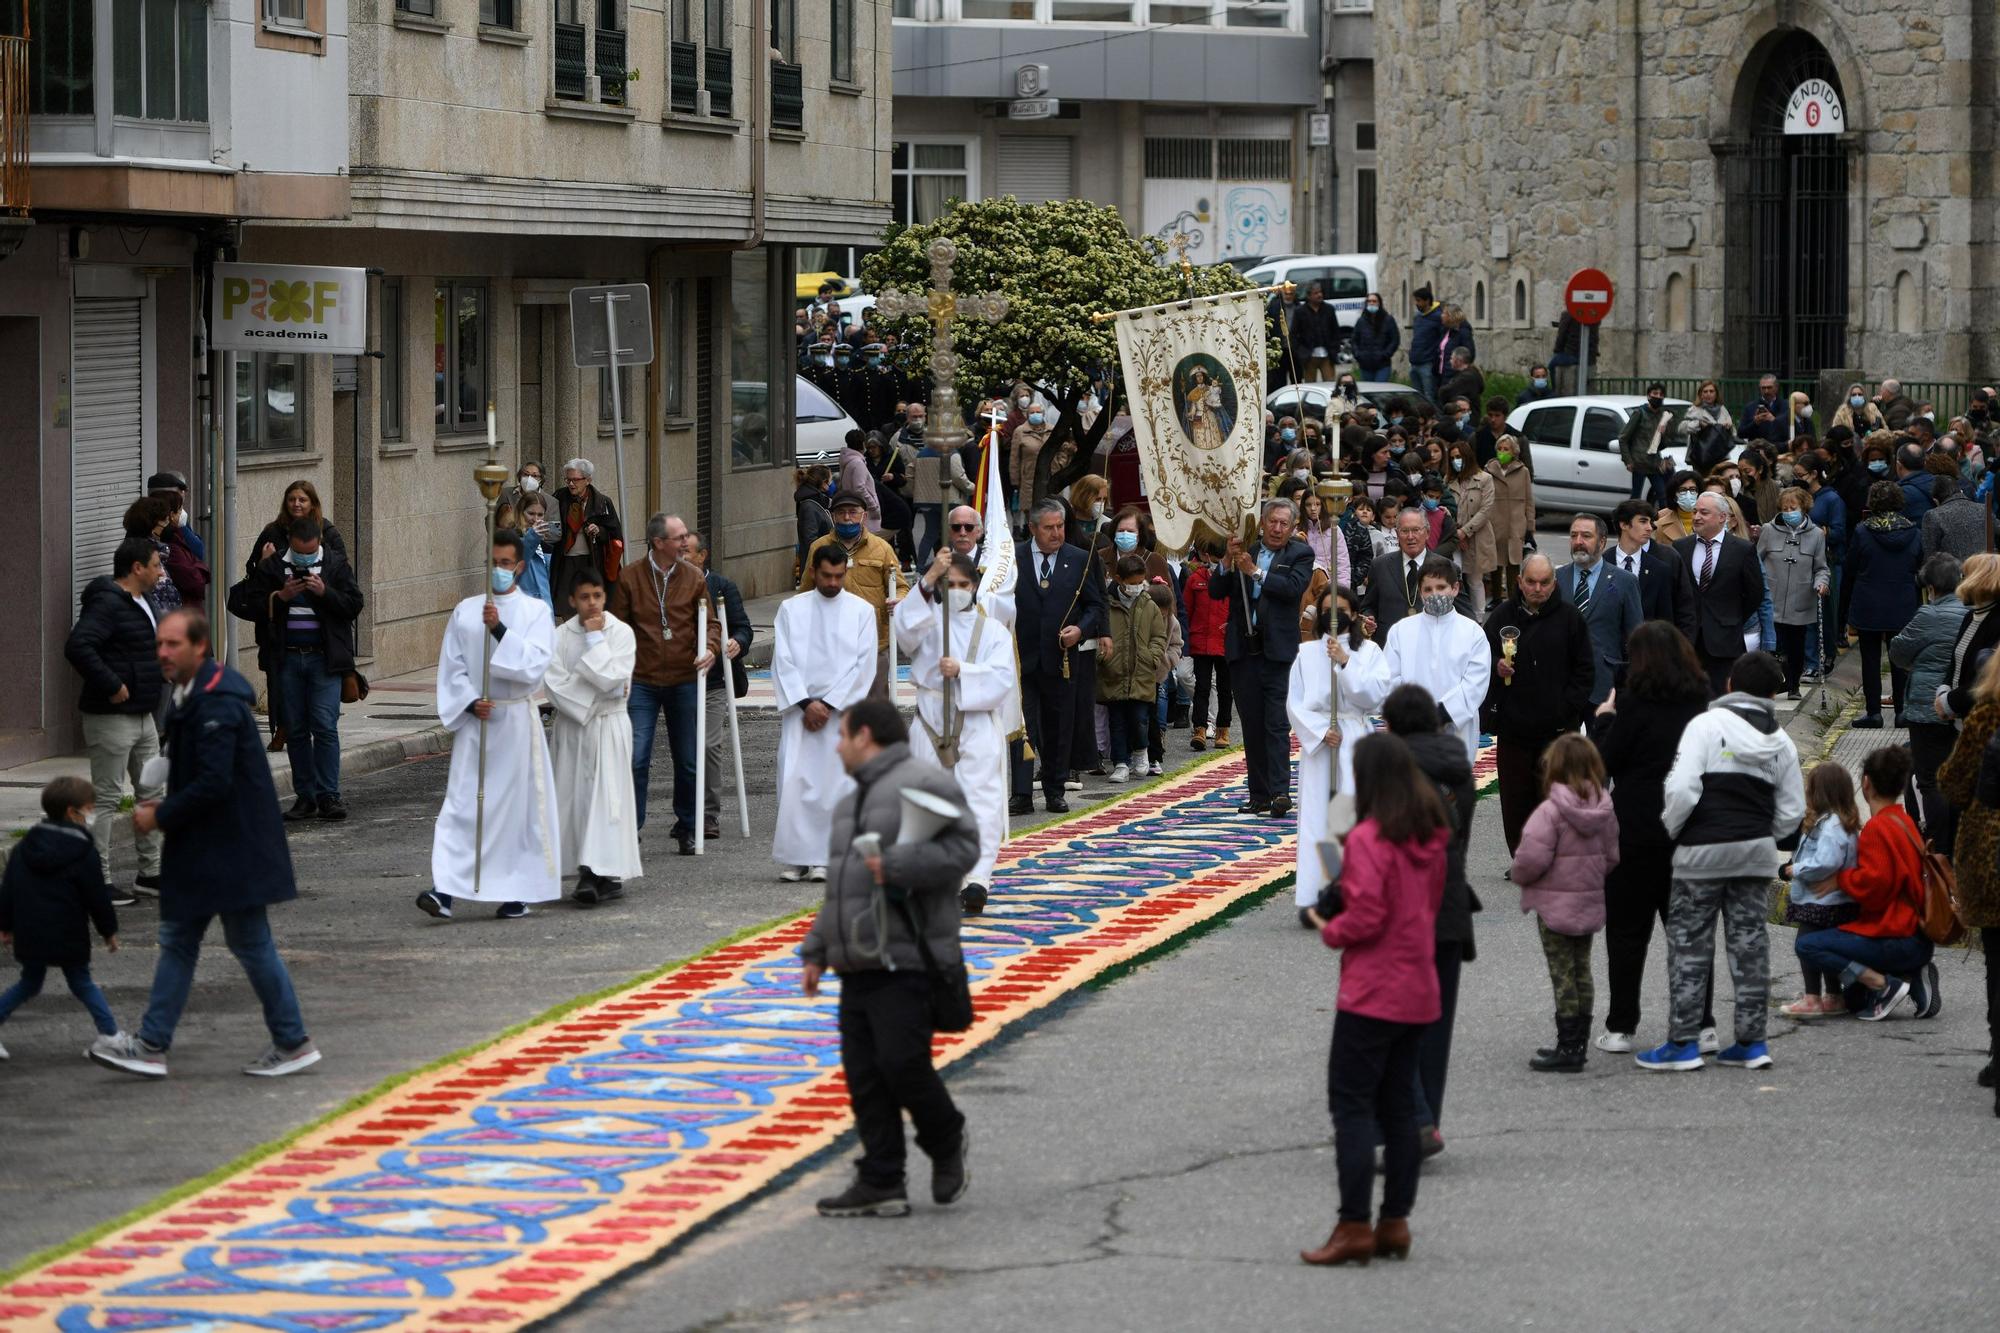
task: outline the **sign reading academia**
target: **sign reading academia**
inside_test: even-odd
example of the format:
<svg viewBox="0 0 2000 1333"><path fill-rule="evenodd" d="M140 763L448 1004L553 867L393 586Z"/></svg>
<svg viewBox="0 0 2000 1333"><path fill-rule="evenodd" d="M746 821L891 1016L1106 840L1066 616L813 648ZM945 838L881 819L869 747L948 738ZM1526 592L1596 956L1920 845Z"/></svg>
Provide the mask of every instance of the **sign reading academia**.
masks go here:
<svg viewBox="0 0 2000 1333"><path fill-rule="evenodd" d="M215 265L210 324L213 348L220 351L249 352L283 351L354 355L367 352L367 276L363 268L328 268L235 262Z"/></svg>

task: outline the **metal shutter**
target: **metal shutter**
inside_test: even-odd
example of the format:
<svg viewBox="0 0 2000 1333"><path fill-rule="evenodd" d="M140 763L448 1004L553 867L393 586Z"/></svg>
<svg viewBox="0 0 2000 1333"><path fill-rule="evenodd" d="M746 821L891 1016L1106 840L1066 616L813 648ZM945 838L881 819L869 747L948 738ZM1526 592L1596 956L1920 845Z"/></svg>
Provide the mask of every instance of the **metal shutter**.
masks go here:
<svg viewBox="0 0 2000 1333"><path fill-rule="evenodd" d="M82 588L95 577L111 573L112 558L123 536L123 512L143 493L145 432L142 300L78 298L73 301L71 475L72 515L72 612L78 607Z"/></svg>
<svg viewBox="0 0 2000 1333"><path fill-rule="evenodd" d="M1003 196L1011 194L1025 204L1065 200L1073 197L1073 139L1062 136L1002 136L998 137L997 193Z"/></svg>

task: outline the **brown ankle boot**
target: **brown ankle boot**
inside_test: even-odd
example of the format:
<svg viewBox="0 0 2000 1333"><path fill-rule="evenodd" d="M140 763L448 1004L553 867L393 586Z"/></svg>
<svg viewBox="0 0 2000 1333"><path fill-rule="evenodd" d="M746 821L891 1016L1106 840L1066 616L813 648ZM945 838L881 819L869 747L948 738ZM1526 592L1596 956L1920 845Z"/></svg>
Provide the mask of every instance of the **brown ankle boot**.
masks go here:
<svg viewBox="0 0 2000 1333"><path fill-rule="evenodd" d="M1208 747L1207 736L1209 730L1205 727L1194 727L1190 742L1190 748L1194 751L1205 751Z"/></svg>
<svg viewBox="0 0 2000 1333"><path fill-rule="evenodd" d="M1231 747L1230 728L1226 727L1218 727L1214 733L1214 744L1216 749L1225 749Z"/></svg>
<svg viewBox="0 0 2000 1333"><path fill-rule="evenodd" d="M1341 1266L1351 1263L1366 1267L1376 1252L1375 1235L1368 1223L1343 1221L1338 1224L1326 1243L1317 1249L1302 1251L1300 1257L1304 1263L1323 1266Z"/></svg>
<svg viewBox="0 0 2000 1333"><path fill-rule="evenodd" d="M1406 1259L1410 1250L1411 1238L1407 1218L1381 1218L1373 1234L1374 1253L1376 1257L1385 1258Z"/></svg>

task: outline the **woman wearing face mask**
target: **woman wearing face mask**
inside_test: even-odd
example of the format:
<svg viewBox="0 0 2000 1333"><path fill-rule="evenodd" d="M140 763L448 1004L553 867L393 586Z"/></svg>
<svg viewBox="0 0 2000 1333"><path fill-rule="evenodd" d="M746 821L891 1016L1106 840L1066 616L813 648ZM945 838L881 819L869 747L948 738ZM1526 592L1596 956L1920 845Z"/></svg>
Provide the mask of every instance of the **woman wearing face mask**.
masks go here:
<svg viewBox="0 0 2000 1333"><path fill-rule="evenodd" d="M1760 448L1749 448L1736 460L1743 483L1738 497L1755 536L1759 534L1761 526L1772 522L1779 509L1781 486L1772 476L1772 466L1767 455Z"/></svg>
<svg viewBox="0 0 2000 1333"><path fill-rule="evenodd" d="M1782 492L1774 521L1762 525L1757 545L1774 611L1776 633L1785 670L1788 699L1800 698L1800 681L1807 665L1807 631L1817 622L1821 603L1831 587L1831 574L1826 551L1826 533L1811 521L1812 497L1796 488Z"/></svg>
<svg viewBox="0 0 2000 1333"><path fill-rule="evenodd" d="M1886 424L1877 406L1868 396L1863 385L1855 383L1848 386L1841 403L1832 416L1830 425L1850 427L1858 436L1865 436L1871 432L1886 429Z"/></svg>
<svg viewBox="0 0 2000 1333"><path fill-rule="evenodd" d="M872 431L867 438L866 453L869 474L874 481L881 515L880 534L895 550L903 569L908 573L914 566L914 511L907 497L908 464L898 444Z"/></svg>
<svg viewBox="0 0 2000 1333"><path fill-rule="evenodd" d="M1086 551L1097 550L1108 522L1109 480L1099 474L1087 474L1073 483L1068 494L1068 502L1071 513L1066 535L1067 542ZM1107 567L1101 566L1092 572L1098 578L1106 577Z"/></svg>
<svg viewBox="0 0 2000 1333"><path fill-rule="evenodd" d="M1904 490L1893 481L1878 480L1868 490L1868 517L1851 534L1844 575L1853 587L1847 621L1859 634L1864 715L1852 724L1858 728L1880 728L1884 725L1880 697L1880 657L1883 644L1906 626L1918 610L1917 573L1922 559L1921 530L1903 514ZM1892 699L1896 713L1902 712L1906 672L1891 665Z"/></svg>
<svg viewBox="0 0 2000 1333"><path fill-rule="evenodd" d="M1371 292L1365 296L1364 308L1349 333L1349 343L1362 381L1380 382L1390 379L1391 363L1401 344L1401 333L1396 320L1386 309L1379 293Z"/></svg>
<svg viewBox="0 0 2000 1333"><path fill-rule="evenodd" d="M1653 540L1671 545L1692 533L1691 521L1697 499L1701 489L1701 479L1693 472L1684 470L1674 474L1669 480L1667 490L1670 504L1661 510L1656 518Z"/></svg>
<svg viewBox="0 0 2000 1333"><path fill-rule="evenodd" d="M1040 455L1052 434L1055 422L1053 411L1029 399L1027 408L1020 407L1026 394L1017 394L1014 401L1020 421L1011 431L1011 475L1016 502L1024 511L1037 498L1034 494L1037 464Z"/></svg>
<svg viewBox="0 0 2000 1333"><path fill-rule="evenodd" d="M1494 524L1497 502L1495 477L1478 465L1476 451L1470 441L1460 440L1452 442L1446 455L1445 483L1457 501L1458 560L1470 581L1473 619L1483 622L1486 603L1486 582L1497 573L1499 558Z"/></svg>
<svg viewBox="0 0 2000 1333"><path fill-rule="evenodd" d="M1146 560L1135 553L1119 556L1114 569L1115 581L1108 604L1108 631L1098 642L1096 697L1109 711L1112 782L1126 782L1135 756L1144 766L1149 732L1147 717L1157 698L1156 672L1169 646L1166 616L1147 593Z"/></svg>
<svg viewBox="0 0 2000 1333"><path fill-rule="evenodd" d="M1370 720L1393 686L1382 649L1363 634L1356 594L1344 584L1328 588L1313 605L1316 612L1292 665L1287 692L1287 713L1300 745L1298 768L1298 827L1295 899L1302 925L1312 927L1305 910L1314 906L1328 881L1319 845L1327 836L1328 805L1333 796L1354 794L1353 753L1360 741L1374 731Z"/></svg>
<svg viewBox="0 0 2000 1333"><path fill-rule="evenodd" d="M1144 562L1146 579L1164 578L1170 587L1175 582L1172 568L1155 549L1156 536L1147 512L1140 507L1128 505L1120 509L1113 517L1107 534L1098 547L1097 554L1101 571L1112 571L1123 556L1135 555Z"/></svg>
<svg viewBox="0 0 2000 1333"><path fill-rule="evenodd" d="M1372 499L1380 501L1385 484L1393 481L1407 485L1408 477L1403 468L1393 461L1390 441L1379 435L1371 435L1366 442L1356 472L1352 474L1357 493L1363 490Z"/></svg>
<svg viewBox="0 0 2000 1333"><path fill-rule="evenodd" d="M1795 439L1800 436L1811 434L1814 430L1813 423L1814 411L1809 394L1798 390L1790 395L1789 404L1790 415L1788 439Z"/></svg>
<svg viewBox="0 0 2000 1333"><path fill-rule="evenodd" d="M1532 476L1523 459L1517 455L1518 439L1510 434L1501 438L1497 445L1494 459L1485 466L1493 481L1495 494L1493 530L1495 542L1496 566L1488 591L1490 601L1512 596L1517 583L1525 544L1535 531L1536 517Z"/></svg>
<svg viewBox="0 0 2000 1333"><path fill-rule="evenodd" d="M502 495L503 501L512 503L519 513L527 496L539 493L546 494L548 488L542 466L539 462L531 460L523 463L517 471L515 485Z"/></svg>

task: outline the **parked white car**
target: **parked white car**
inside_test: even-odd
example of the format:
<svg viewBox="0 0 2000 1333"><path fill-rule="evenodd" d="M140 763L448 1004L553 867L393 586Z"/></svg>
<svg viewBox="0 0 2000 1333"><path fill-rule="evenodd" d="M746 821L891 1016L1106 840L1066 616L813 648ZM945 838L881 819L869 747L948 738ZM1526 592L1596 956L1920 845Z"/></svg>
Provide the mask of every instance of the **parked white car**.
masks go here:
<svg viewBox="0 0 2000 1333"><path fill-rule="evenodd" d="M1508 426L1528 443L1533 461L1536 509L1544 513L1592 512L1606 515L1631 494L1631 474L1625 469L1617 441L1631 415L1644 406L1644 397L1634 395L1588 395L1544 399L1515 409L1507 418ZM1676 430L1679 416L1691 405L1687 400L1669 398L1666 405L1677 424L1668 428L1668 444L1660 450L1668 474L1680 469L1686 450ZM1741 455L1741 442L1731 445L1730 459Z"/></svg>
<svg viewBox="0 0 2000 1333"><path fill-rule="evenodd" d="M1280 386L1266 395L1265 406L1277 416L1309 417L1324 422L1328 403L1335 391L1335 385L1325 380ZM1386 403L1402 397L1412 408L1426 401L1421 393L1413 387L1393 382L1357 381L1356 386L1360 401L1374 406L1383 417L1386 426Z"/></svg>
<svg viewBox="0 0 2000 1333"><path fill-rule="evenodd" d="M1348 254L1275 256L1246 271L1244 277L1259 287L1274 285L1288 281L1297 284L1301 300L1312 282L1320 282L1326 300L1333 304L1340 324L1351 329L1362 311L1367 293L1377 287L1377 255L1355 253Z"/></svg>
<svg viewBox="0 0 2000 1333"><path fill-rule="evenodd" d="M859 426L832 398L803 376L794 376L796 460L799 466L815 463L836 464L848 433ZM750 458L762 458L768 429L767 390L763 383L734 382L732 428L741 453Z"/></svg>

